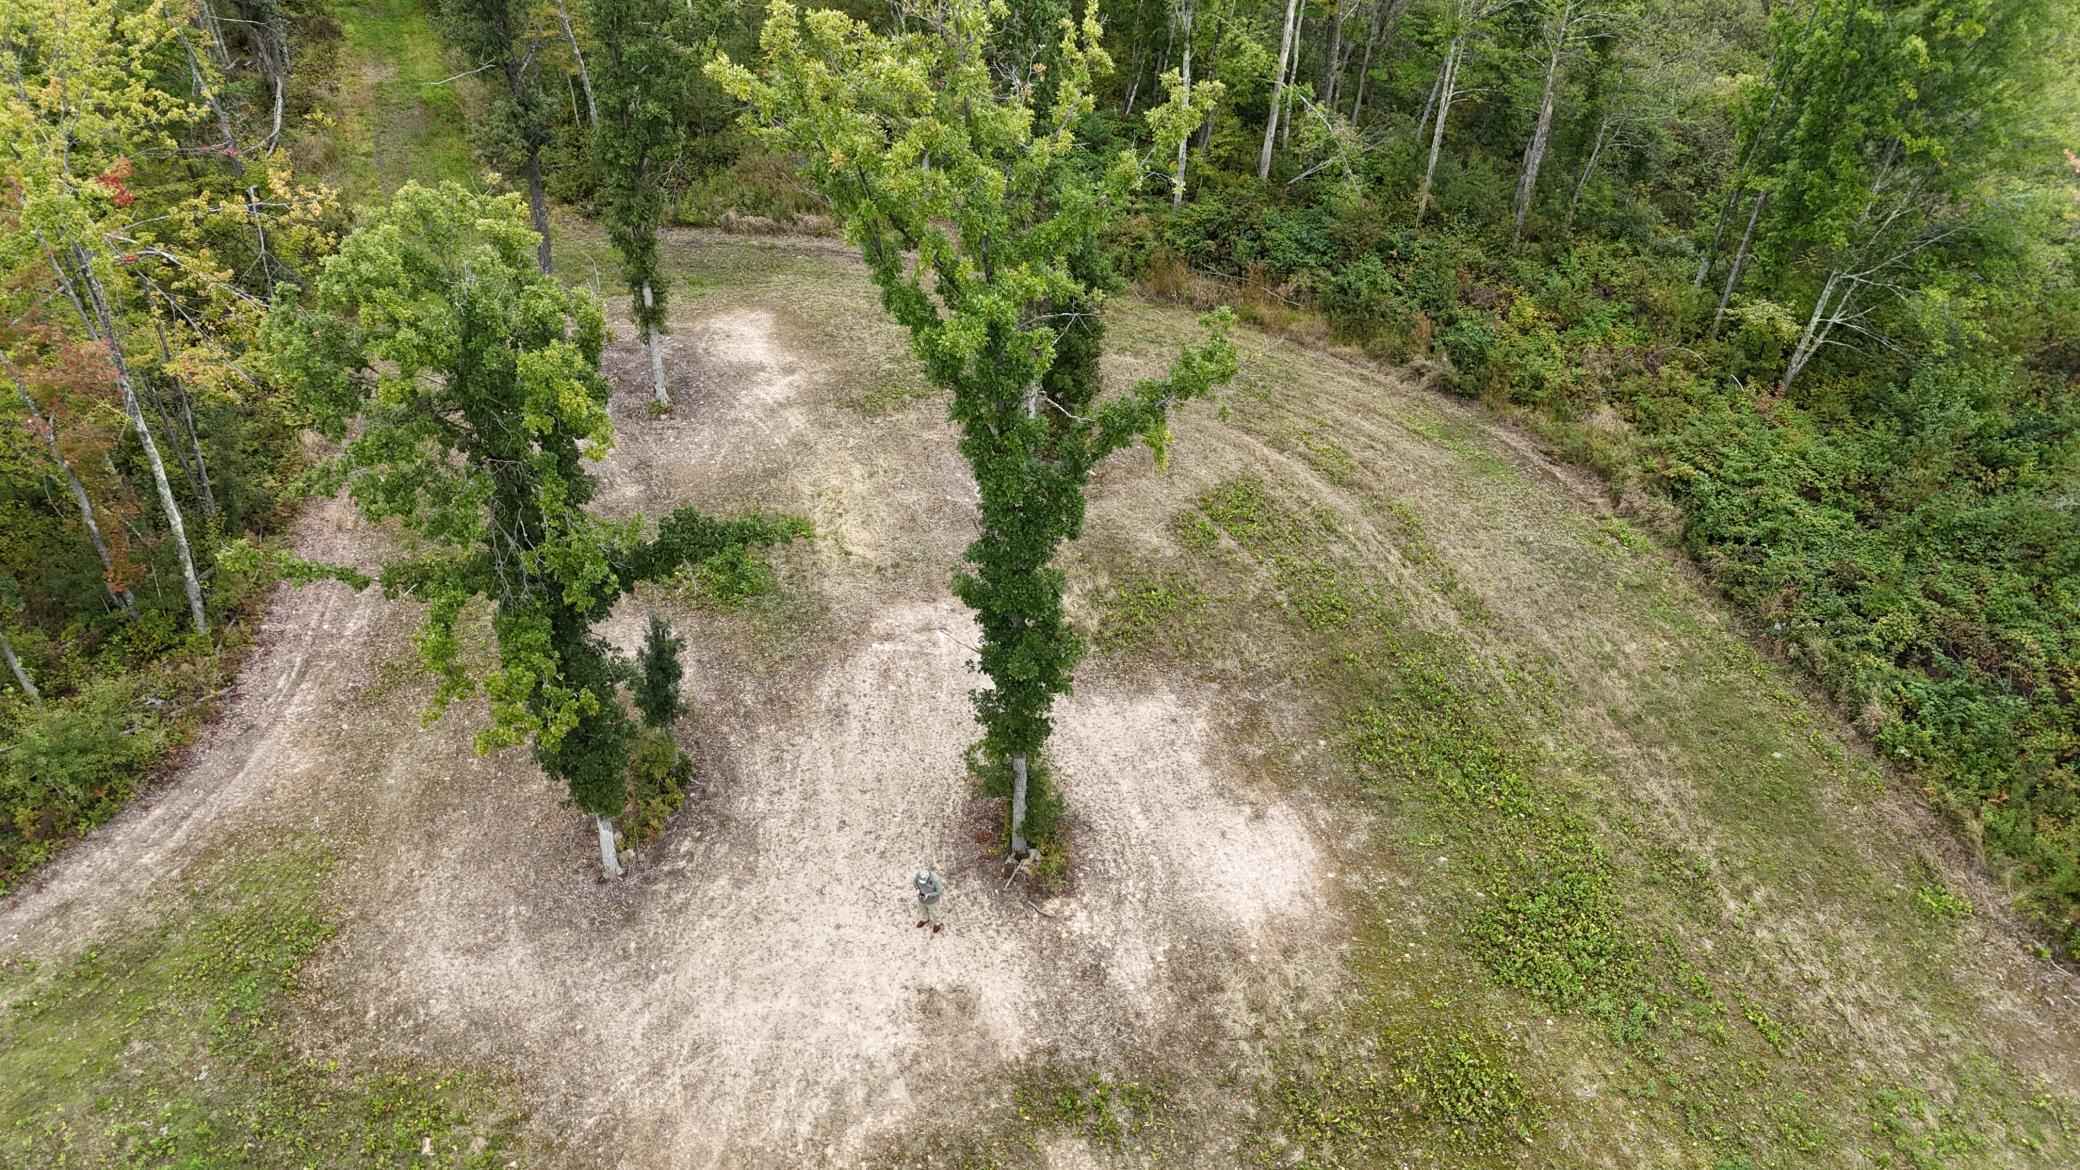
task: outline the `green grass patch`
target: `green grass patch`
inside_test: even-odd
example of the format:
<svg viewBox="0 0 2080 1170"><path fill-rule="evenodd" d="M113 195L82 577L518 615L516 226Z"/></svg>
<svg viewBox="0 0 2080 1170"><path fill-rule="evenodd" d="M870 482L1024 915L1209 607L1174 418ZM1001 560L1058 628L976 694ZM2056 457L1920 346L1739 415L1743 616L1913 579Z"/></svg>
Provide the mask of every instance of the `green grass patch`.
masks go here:
<svg viewBox="0 0 2080 1170"><path fill-rule="evenodd" d="M350 205L383 199L409 180L474 182L482 171L467 136L474 77L433 84L471 67L457 64L431 23L428 6L415 0L341 0L333 6L343 36L335 63L333 114L319 116L303 133L304 148L314 153L322 176L339 187Z"/></svg>
<svg viewBox="0 0 2080 1170"><path fill-rule="evenodd" d="M1172 568L1131 577L1110 586L1099 596L1099 621L1093 642L1099 649L1110 652L1141 652L1158 648L1175 652L1184 648L1199 625L1207 602L1206 595L1187 574Z"/></svg>
<svg viewBox="0 0 2080 1170"><path fill-rule="evenodd" d="M333 933L320 895L326 865L306 852L286 851L219 867L200 888L166 907L159 925L45 966L13 962L0 973L0 1164L31 1166L167 1166L270 1169L287 1166L492 1168L505 1166L515 1148L520 1115L506 1105L500 1084L482 1073L351 1063L307 1055L285 1022L303 964Z"/></svg>

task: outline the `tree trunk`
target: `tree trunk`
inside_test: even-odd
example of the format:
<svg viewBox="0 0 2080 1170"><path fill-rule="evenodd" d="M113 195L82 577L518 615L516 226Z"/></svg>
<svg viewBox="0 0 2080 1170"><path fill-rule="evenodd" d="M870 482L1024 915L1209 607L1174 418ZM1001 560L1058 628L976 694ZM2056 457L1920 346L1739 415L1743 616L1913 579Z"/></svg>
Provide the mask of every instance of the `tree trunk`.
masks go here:
<svg viewBox="0 0 2080 1170"><path fill-rule="evenodd" d="M669 410L672 404L666 383L660 333L654 324L646 323L645 327L653 377L653 386L656 405L663 410ZM654 305L651 285L646 281L641 290L646 311L652 309Z"/></svg>
<svg viewBox="0 0 2080 1170"><path fill-rule="evenodd" d="M1022 859L1030 853L1030 847L1023 833L1027 810L1028 788L1028 761L1025 752L1011 753L1010 760L1013 772L1013 787L1011 800L1010 825L1011 847L1013 856Z"/></svg>
<svg viewBox="0 0 2080 1170"><path fill-rule="evenodd" d="M532 223L540 235L537 256L539 270L544 274L553 273L552 244L548 202L539 150L535 149L529 152L526 167Z"/></svg>
<svg viewBox="0 0 2080 1170"><path fill-rule="evenodd" d="M1304 25L1305 11L1304 6L1296 10L1294 21L1294 37L1291 64L1285 83L1288 88L1296 87L1304 48ZM1291 110L1281 108L1279 145L1282 150L1290 147Z"/></svg>
<svg viewBox="0 0 2080 1170"><path fill-rule="evenodd" d="M1331 113L1335 110L1342 62L1342 34L1347 15L1348 0L1338 0L1334 14L1330 17L1326 40L1322 82L1319 93L1320 105Z"/></svg>
<svg viewBox="0 0 2080 1170"><path fill-rule="evenodd" d="M192 398L184 387L177 384L179 403L187 440L190 447L197 474L197 481L206 519L215 519L220 512L214 494L204 453L195 427L192 410Z"/></svg>
<svg viewBox="0 0 2080 1170"><path fill-rule="evenodd" d="M1768 191L1758 193L1729 271L1716 310L1711 332L1715 336L1721 326L1723 319L1743 272L1759 219L1768 198Z"/></svg>
<svg viewBox="0 0 2080 1170"><path fill-rule="evenodd" d="M1419 189L1416 219L1419 225L1427 211L1434 180L1434 172L1439 158L1445 126L1455 95L1456 76L1459 63L1464 51L1464 34L1451 42L1437 86L1438 99L1427 163Z"/></svg>
<svg viewBox="0 0 2080 1170"><path fill-rule="evenodd" d="M1556 101L1556 85L1562 53L1570 32L1572 2L1564 5L1551 41L1540 106L1533 135L1527 147L1516 190L1512 247L1520 243L1540 168L1547 149Z"/></svg>
<svg viewBox="0 0 2080 1170"><path fill-rule="evenodd" d="M1217 24L1204 72L1208 77L1217 76L1221 49L1227 29L1227 22L1223 21ZM1200 127L1198 148L1203 160L1208 152L1218 113L1218 107L1208 109Z"/></svg>
<svg viewBox="0 0 2080 1170"><path fill-rule="evenodd" d="M113 558L94 513L90 498L68 459L64 455L57 438L54 418L43 414L19 377L13 377L18 391L31 417L42 421L41 429L52 459L58 467L79 510L81 519L104 570L104 585L110 596L127 613L135 613L134 596L127 587L118 585Z"/></svg>
<svg viewBox="0 0 2080 1170"><path fill-rule="evenodd" d="M1592 176L1606 143L1613 116L1607 113L1599 122L1596 136L1570 199L1566 223L1567 229L1571 231L1578 205Z"/></svg>
<svg viewBox="0 0 2080 1170"><path fill-rule="evenodd" d="M1835 321L1843 317L1853 295L1854 285L1841 297L1841 303L1834 307L1834 316L1828 316L1829 305L1843 276L1837 271L1831 273L1824 284L1805 329L1788 362L1782 385L1788 390L1811 359L1823 344Z"/></svg>
<svg viewBox="0 0 2080 1170"><path fill-rule="evenodd" d="M595 818L603 875L609 878L621 878L625 872L619 862L615 841L615 830L611 819L596 815Z"/></svg>
<svg viewBox="0 0 2080 1170"><path fill-rule="evenodd" d="M0 657L4 659L18 683L31 702L40 708L42 704L41 696L31 677L19 659L4 631L0 629Z"/></svg>
<svg viewBox="0 0 2080 1170"><path fill-rule="evenodd" d="M1188 109L1191 104L1194 0L1183 0L1181 15L1183 43L1181 80L1183 101ZM1189 132L1178 144L1173 183L1173 211L1181 208L1185 191L1186 168L1190 137Z"/></svg>
<svg viewBox="0 0 2080 1170"><path fill-rule="evenodd" d="M198 633L208 636L209 628L202 593L180 508L173 494L158 448L143 414L135 384L129 371L105 292L93 271L83 248L75 248L75 259L99 323L102 340L107 344L123 396L125 412L141 443L176 546L192 620Z"/></svg>
<svg viewBox="0 0 2080 1170"><path fill-rule="evenodd" d="M216 61L220 70L229 71L232 64L223 34L221 21L209 0L201 0L196 6L195 18L197 26L204 32L205 47Z"/></svg>
<svg viewBox="0 0 2080 1170"><path fill-rule="evenodd" d="M1727 199L1721 210L1710 249L1701 258L1699 268L1692 286L1701 290L1722 244L1727 225L1738 206L1740 192L1748 171L1763 143L1766 133L1773 125L1774 114L1783 96L1786 81L1782 49L1771 64L1771 72L1774 76L1770 102L1755 140L1749 144L1732 179ZM1810 6L1801 35L1801 40L1808 34L1821 6L1817 3Z"/></svg>
<svg viewBox="0 0 2080 1170"><path fill-rule="evenodd" d="M1363 51L1360 70L1351 118L1354 126L1358 126L1369 83L1369 71L1377 43L1382 33L1389 7L1388 0L1376 0L1373 10L1373 16Z"/></svg>
<svg viewBox="0 0 2080 1170"><path fill-rule="evenodd" d="M1288 58L1291 51L1299 0L1288 0L1284 27L1274 81L1265 137L1260 157L1257 177L1261 181L1268 179L1277 132L1279 126L1285 79L1288 67Z"/></svg>
<svg viewBox="0 0 2080 1170"><path fill-rule="evenodd" d="M589 126L597 126L599 118L586 62L574 33L564 0L556 0L555 6L561 25L574 56L584 97Z"/></svg>

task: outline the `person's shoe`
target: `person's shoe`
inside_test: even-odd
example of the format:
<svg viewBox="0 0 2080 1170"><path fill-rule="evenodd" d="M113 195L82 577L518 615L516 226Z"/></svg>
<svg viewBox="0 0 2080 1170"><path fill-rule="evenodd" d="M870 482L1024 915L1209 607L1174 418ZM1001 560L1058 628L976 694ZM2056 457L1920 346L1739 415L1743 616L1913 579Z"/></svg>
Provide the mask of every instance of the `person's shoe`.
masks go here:
<svg viewBox="0 0 2080 1170"><path fill-rule="evenodd" d="M926 927L927 923L928 922L920 920L916 925L920 928Z"/></svg>
<svg viewBox="0 0 2080 1170"><path fill-rule="evenodd" d="M943 928L943 924L933 924L932 929L932 933L935 934L940 933Z"/></svg>

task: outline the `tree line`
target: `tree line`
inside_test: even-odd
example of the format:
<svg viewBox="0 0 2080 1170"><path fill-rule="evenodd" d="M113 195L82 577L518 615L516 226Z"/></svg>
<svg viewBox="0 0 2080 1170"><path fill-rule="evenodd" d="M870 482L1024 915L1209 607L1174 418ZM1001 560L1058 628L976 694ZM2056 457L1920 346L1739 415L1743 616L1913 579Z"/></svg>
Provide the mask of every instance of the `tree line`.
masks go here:
<svg viewBox="0 0 2080 1170"><path fill-rule="evenodd" d="M981 534L954 586L983 626L985 746L1025 779L1077 656L1051 556L1079 531L1089 468L1128 441L1162 446L1168 409L1224 381L1234 361L1219 315L1168 376L1109 399L1097 389L1103 300L1127 282L1410 364L1527 420L1645 515L1658 515L1769 638L1813 669L1885 754L1921 779L2056 938L2080 929L2080 642L2076 296L2073 15L2067 0L1169 0L855 3L833 13L713 2L441 0L435 15L483 104L478 151L521 191L531 238L442 220L420 193L360 221L452 264L466 235L514 289L555 287L551 202L568 201L607 223L660 411L673 405L658 347L671 291L655 238L699 199L753 209L816 207L856 243L929 376L946 389L980 488ZM347 215L270 153L296 100L286 36L211 33L212 14L105 1L20 15L5 35L17 79L46 76L55 53L155 79L120 133L100 105L72 115L50 85L15 86L9 141L107 141L91 149L13 150L9 356L28 425L10 451L26 547L67 547L62 571L12 555L7 657L24 696L68 620L107 644L174 623L204 631L233 574L211 578L212 541L260 526L290 468L291 375L247 356L286 287L301 315L353 319L361 295L349 285ZM500 594L564 641L560 669L588 673L580 629L648 538L591 531L573 565L598 593L563 617ZM577 400L598 395L589 310L573 300L536 348L556 350ZM556 520L583 530L583 479L544 462ZM383 339L360 335L297 358L307 382L323 364L384 355ZM327 393L334 428L368 404L337 387L381 377L365 364ZM329 310L309 307L325 254L339 254ZM535 700L511 727L576 725ZM598 441L578 417L554 443ZM469 466L469 435L438 435ZM219 82L234 51L247 82Z"/></svg>

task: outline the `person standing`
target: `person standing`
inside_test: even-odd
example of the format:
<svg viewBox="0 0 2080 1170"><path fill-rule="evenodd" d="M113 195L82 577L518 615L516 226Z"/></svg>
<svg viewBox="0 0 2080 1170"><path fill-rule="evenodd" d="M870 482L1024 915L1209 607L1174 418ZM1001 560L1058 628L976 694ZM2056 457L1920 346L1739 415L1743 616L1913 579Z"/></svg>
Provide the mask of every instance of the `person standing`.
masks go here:
<svg viewBox="0 0 2080 1170"><path fill-rule="evenodd" d="M926 868L917 872L912 882L918 905L918 927L930 926L932 933L938 934L943 928L941 907L946 888L944 880L934 869Z"/></svg>

